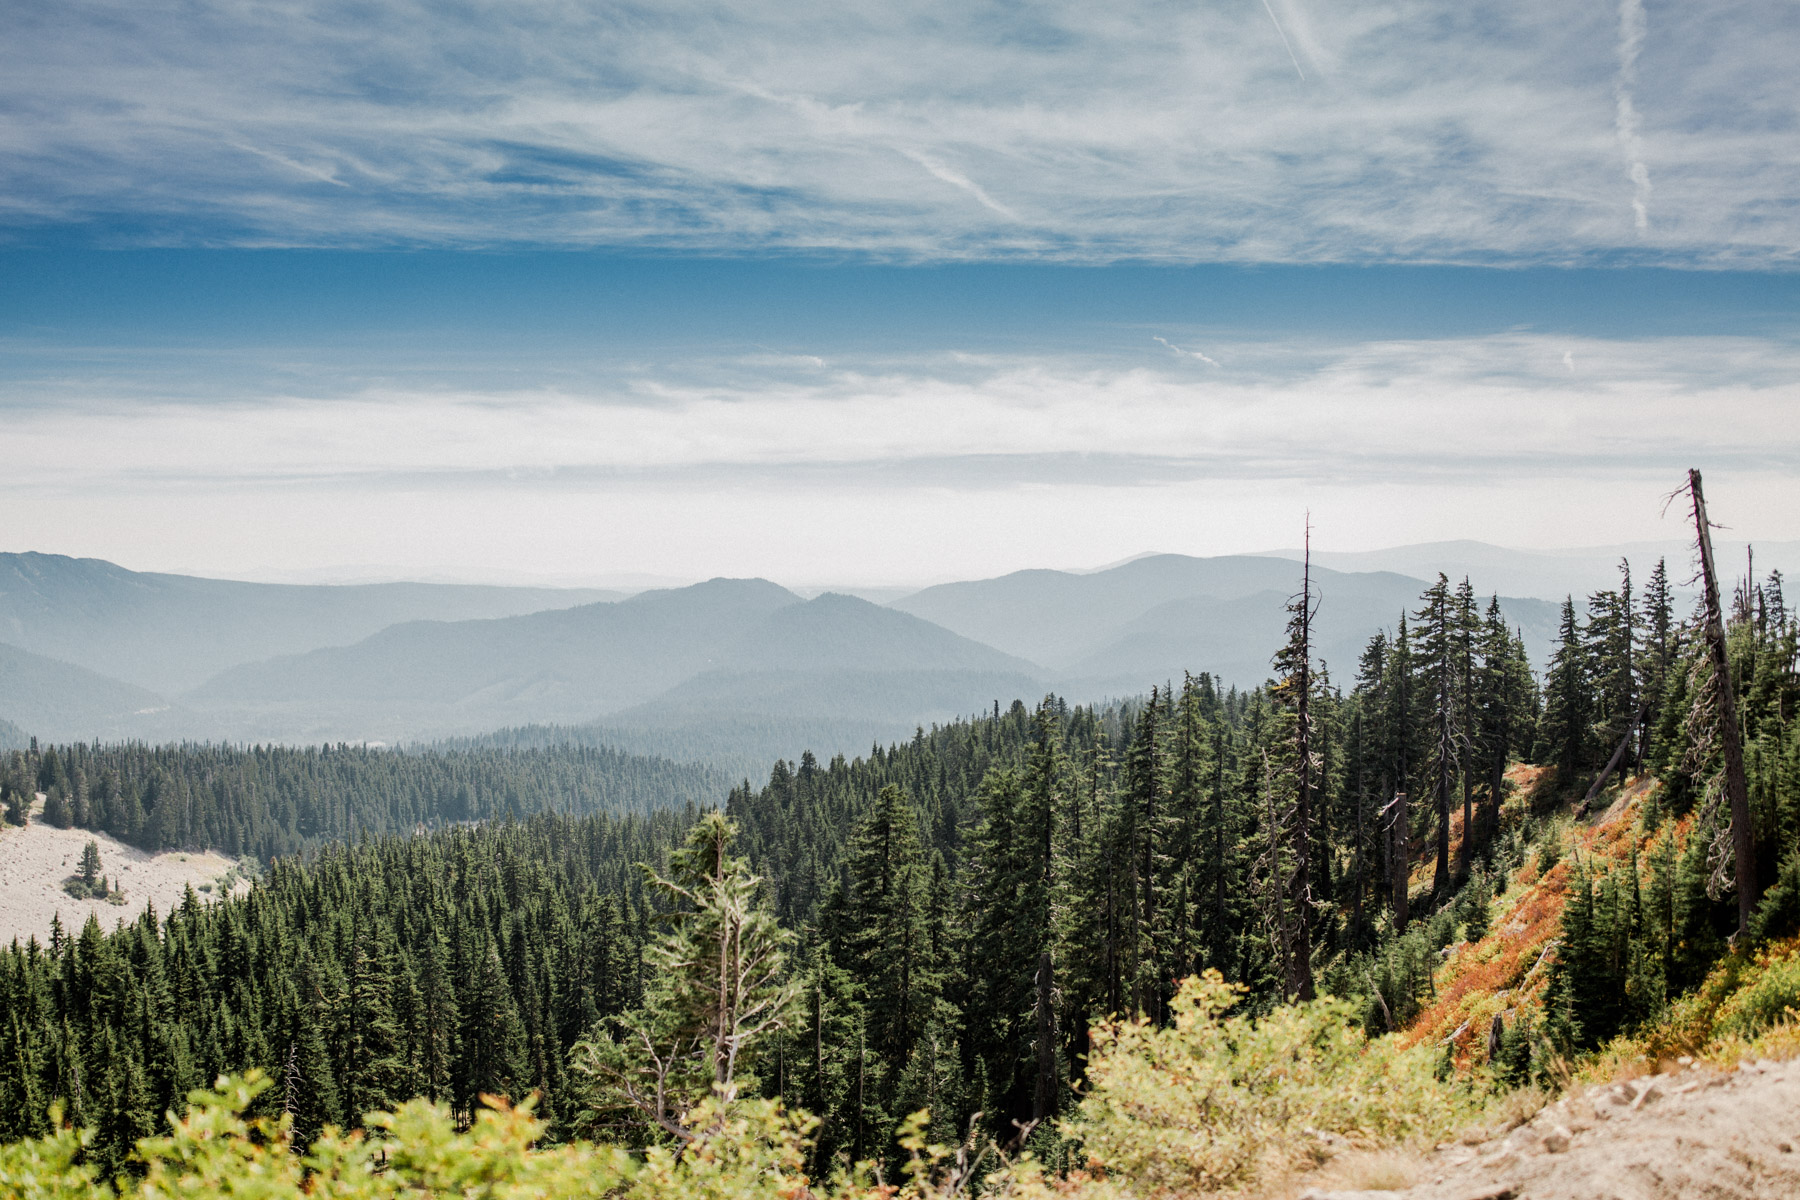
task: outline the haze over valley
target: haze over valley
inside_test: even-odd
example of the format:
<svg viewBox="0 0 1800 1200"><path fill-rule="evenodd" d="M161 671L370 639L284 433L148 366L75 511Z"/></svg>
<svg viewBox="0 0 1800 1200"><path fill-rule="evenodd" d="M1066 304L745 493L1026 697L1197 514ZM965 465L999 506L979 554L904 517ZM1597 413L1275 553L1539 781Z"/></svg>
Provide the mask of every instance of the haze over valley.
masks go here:
<svg viewBox="0 0 1800 1200"><path fill-rule="evenodd" d="M1298 572L1286 556L1203 558L1153 554L1093 572L1033 571L906 592L884 604L830 591L809 599L765 580L724 580L637 593L433 584L267 585L131 572L111 564L33 553L0 555L0 717L48 739L417 742L537 725L600 727L617 743L681 758L722 756L733 764L811 749L827 757L910 736L912 729L1053 691L1080 701L1133 695L1184 670L1209 671L1225 684L1250 689L1267 678ZM1423 576L1319 568L1321 659L1348 671L1371 629L1391 626L1427 586ZM1564 583L1617 570L1597 554L1549 559L1564 571L1548 576L1539 557L1487 546L1405 548L1368 558L1478 566L1507 581ZM1503 609L1541 662L1555 630L1555 603L1541 596L1503 596ZM712 729L709 745L691 740L698 729Z"/></svg>

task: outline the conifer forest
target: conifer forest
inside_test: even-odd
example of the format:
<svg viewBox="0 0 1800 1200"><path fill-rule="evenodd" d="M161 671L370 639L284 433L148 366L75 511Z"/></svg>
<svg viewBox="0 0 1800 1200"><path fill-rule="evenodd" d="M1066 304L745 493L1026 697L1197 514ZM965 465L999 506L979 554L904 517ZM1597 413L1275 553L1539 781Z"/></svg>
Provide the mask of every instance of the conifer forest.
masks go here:
<svg viewBox="0 0 1800 1200"><path fill-rule="evenodd" d="M777 760L764 780L721 789L707 771L576 746L523 750L47 745L12 754L0 790L12 821L34 820L109 833L134 846L213 849L258 860L261 877L246 895L145 914L110 931L95 921L0 951L0 1140L50 1135L53 1116L95 1131L85 1153L105 1177L134 1169L133 1147L217 1077L258 1069L270 1082L250 1111L289 1118L298 1144L421 1096L472 1122L488 1097L535 1097L549 1142L604 1138L639 1146L682 1142L692 1110L677 1098L724 1086L817 1116L803 1153L814 1179L860 1160L900 1168L902 1123L923 1109L934 1143L978 1136L1068 1166L1058 1124L1081 1104L1098 1029L1117 1016L1166 1027L1187 1002L1181 981L1210 971L1241 988L1247 1014L1337 996L1367 1036L1405 1030L1435 998L1434 971L1451 945L1482 938L1491 902L1521 866L1547 872L1566 853L1553 835L1630 777L1661 780L1642 817L1648 851L1621 863L1576 854L1544 1003L1474 1032L1484 1069L1515 1086L1660 1017L1733 949L1800 933L1800 623L1777 574L1714 588L1710 561L1692 614L1676 601L1684 567L1620 563L1617 586L1565 602L1552 659L1537 673L1495 598L1442 575L1350 664L1320 664L1308 640L1321 598L1300 568L1284 645L1261 688L1223 688L1206 672L1150 682L1138 698L1089 706L1018 699L859 756ZM735 945L732 989L708 952ZM734 988L730 1023L706 1008Z"/></svg>

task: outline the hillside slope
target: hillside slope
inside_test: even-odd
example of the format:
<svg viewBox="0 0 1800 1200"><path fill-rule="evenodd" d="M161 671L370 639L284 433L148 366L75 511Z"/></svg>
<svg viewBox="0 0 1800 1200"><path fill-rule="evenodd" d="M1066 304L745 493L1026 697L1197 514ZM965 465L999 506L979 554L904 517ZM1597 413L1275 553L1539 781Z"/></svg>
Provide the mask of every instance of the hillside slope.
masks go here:
<svg viewBox="0 0 1800 1200"><path fill-rule="evenodd" d="M31 735L62 740L82 740L120 736L122 731L144 727L167 717L172 702L161 695L70 663L28 652L0 642L0 715L18 732L13 741Z"/></svg>
<svg viewBox="0 0 1800 1200"><path fill-rule="evenodd" d="M0 553L0 639L35 653L65 660L167 695L185 691L232 665L321 647L348 644L396 623L414 620L458 620L509 616L616 598L618 593L590 590L401 583L339 586L264 584L128 570L110 562L38 553Z"/></svg>
<svg viewBox="0 0 1800 1200"><path fill-rule="evenodd" d="M1302 1200L1375 1200L1503 1200L1593 1200L1599 1196L1633 1200L1682 1200L1700 1196L1734 1200L1784 1200L1800 1194L1800 1063L1764 1061L1731 1071L1699 1064L1662 1075L1575 1090L1502 1138L1477 1130L1417 1161L1412 1172L1426 1180L1403 1190L1343 1191L1317 1186L1302 1193Z"/></svg>
<svg viewBox="0 0 1800 1200"><path fill-rule="evenodd" d="M312 735L391 739L437 736L526 724L587 722L617 714L621 724L642 727L753 715L762 721L797 716L879 718L882 731L968 710L1042 690L1033 665L909 615L851 597L828 593L808 602L765 580L718 580L685 588L645 593L625 601L492 621L404 624L349 646L234 668L183 698L207 720L240 729L259 728L268 736Z"/></svg>
<svg viewBox="0 0 1800 1200"><path fill-rule="evenodd" d="M91 913L108 932L121 920L131 922L149 906L163 916L180 904L189 886L209 897L248 889L248 881L234 873L234 861L216 852L167 851L153 854L125 844L100 831L55 828L35 819L26 829L0 825L0 911L0 946L34 937L47 945L56 917L67 934L78 934ZM120 904L100 899L75 899L63 890L63 881L77 872L82 850L91 841L98 845L103 873L120 893Z"/></svg>

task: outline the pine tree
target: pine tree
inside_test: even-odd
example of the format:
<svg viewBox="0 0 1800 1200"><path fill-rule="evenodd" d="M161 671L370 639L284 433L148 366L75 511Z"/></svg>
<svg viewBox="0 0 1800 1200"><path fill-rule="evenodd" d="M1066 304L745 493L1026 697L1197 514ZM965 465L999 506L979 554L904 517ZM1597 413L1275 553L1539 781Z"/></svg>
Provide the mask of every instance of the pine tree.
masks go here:
<svg viewBox="0 0 1800 1200"><path fill-rule="evenodd" d="M1476 696L1477 685L1476 646L1480 628L1479 615L1472 586L1466 576L1458 586L1453 603L1453 637L1455 661L1458 768L1462 793L1462 829L1455 876L1457 886L1463 886L1470 878L1472 859L1478 839L1474 810L1473 793L1476 774L1473 759L1480 728Z"/></svg>
<svg viewBox="0 0 1800 1200"><path fill-rule="evenodd" d="M853 839L835 940L834 957L859 983L865 997L870 1044L877 1055L889 1063L903 1063L935 1014L941 983L941 965L935 961L928 927L930 879L912 803L895 783L884 786Z"/></svg>
<svg viewBox="0 0 1800 1200"><path fill-rule="evenodd" d="M83 848L78 869L80 882L88 894L93 894L98 890L101 859L97 842L89 840Z"/></svg>
<svg viewBox="0 0 1800 1200"><path fill-rule="evenodd" d="M1665 560L1659 558L1643 591L1637 624L1642 630L1642 653L1637 656L1640 673L1637 687L1644 700L1644 720L1636 758L1636 766L1640 771L1651 754L1651 741L1661 724L1662 713L1678 648L1673 613L1673 595L1668 580Z"/></svg>
<svg viewBox="0 0 1800 1200"><path fill-rule="evenodd" d="M42 816L47 823L59 829L69 829L74 823L74 815L70 803L60 787L47 794Z"/></svg>
<svg viewBox="0 0 1800 1200"><path fill-rule="evenodd" d="M574 1070L605 1088L614 1103L632 1108L657 1134L685 1144L700 1132L690 1121L696 1106L712 1097L728 1108L743 1087L755 1085L752 1069L760 1040L784 1026L797 989L784 980L786 934L759 899L761 882L731 850L736 830L721 812L704 814L671 857L667 878L645 869L646 883L680 907L667 916L671 930L648 952L655 966L642 1007L619 1019L619 1035L601 1029L577 1047ZM473 1001L465 998L465 1022Z"/></svg>
<svg viewBox="0 0 1800 1200"><path fill-rule="evenodd" d="M1429 705L1430 746L1427 775L1435 812L1436 862L1432 894L1440 903L1449 893L1451 882L1450 847L1450 800L1462 756L1460 737L1462 726L1458 704L1460 688L1457 676L1459 635L1456 608L1446 577L1440 573L1437 582L1422 596L1423 606L1415 615L1418 625L1418 667L1421 678L1421 689Z"/></svg>
<svg viewBox="0 0 1800 1200"><path fill-rule="evenodd" d="M5 821L15 826L24 827L28 825L31 807L34 799L24 756L15 750L7 767L0 771L0 805L4 806Z"/></svg>
<svg viewBox="0 0 1800 1200"><path fill-rule="evenodd" d="M496 946L487 936L480 936L466 962L466 973L459 989L459 1043L462 1050L452 1082L453 1105L466 1119L471 1119L483 1096L522 1098L528 1073L524 1061L523 1033Z"/></svg>
<svg viewBox="0 0 1800 1200"><path fill-rule="evenodd" d="M1550 662L1545 681L1545 701L1538 739L1541 753L1555 763L1559 785L1569 789L1579 779L1590 760L1590 731L1594 706L1588 676L1587 657L1572 598L1566 597L1562 607L1557 645Z"/></svg>

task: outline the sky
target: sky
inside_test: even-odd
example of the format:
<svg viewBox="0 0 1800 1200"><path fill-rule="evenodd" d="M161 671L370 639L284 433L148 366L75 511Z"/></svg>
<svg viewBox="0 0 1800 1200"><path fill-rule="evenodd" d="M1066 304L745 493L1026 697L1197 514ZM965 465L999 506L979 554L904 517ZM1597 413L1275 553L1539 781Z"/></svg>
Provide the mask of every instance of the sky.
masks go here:
<svg viewBox="0 0 1800 1200"><path fill-rule="evenodd" d="M1313 0L1164 4L457 3L22 2L0 14L0 548L101 556L128 566L253 578L426 578L607 584L758 574L797 584L917 584L1036 566L1094 566L1151 549L1208 555L1294 545L1309 513L1317 543L1345 551L1460 537L1534 548L1679 537L1661 499L1698 465L1718 517L1747 539L1800 539L1800 5L1783 0L1687 6L1601 2L1319 4Z"/></svg>

